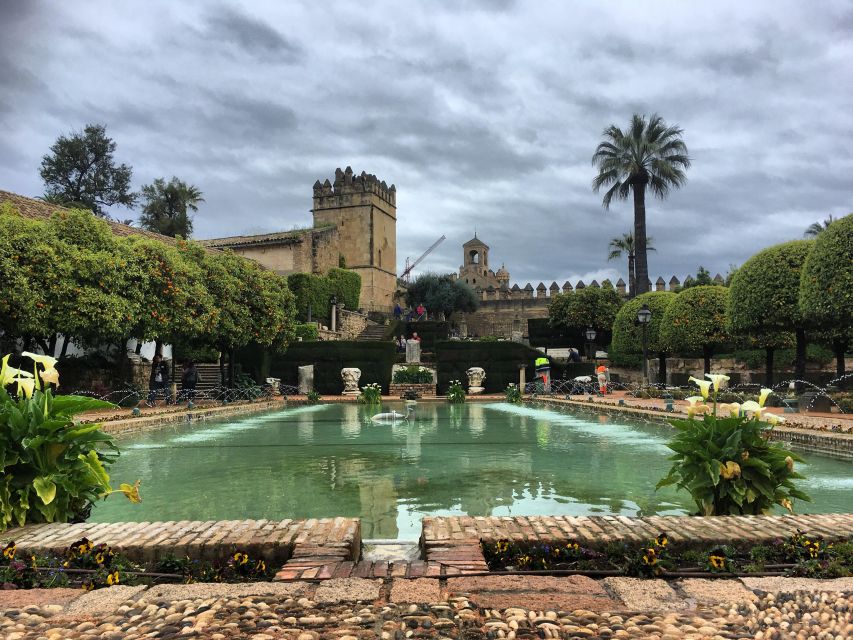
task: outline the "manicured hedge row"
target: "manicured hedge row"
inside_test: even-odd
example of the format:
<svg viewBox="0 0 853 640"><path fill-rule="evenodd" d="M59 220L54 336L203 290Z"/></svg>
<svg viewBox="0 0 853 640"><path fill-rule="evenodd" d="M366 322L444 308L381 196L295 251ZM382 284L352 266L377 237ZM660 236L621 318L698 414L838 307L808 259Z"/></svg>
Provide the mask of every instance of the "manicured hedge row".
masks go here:
<svg viewBox="0 0 853 640"><path fill-rule="evenodd" d="M445 321L422 321L420 322L401 322L393 335L398 336L402 333L409 339L415 331L421 339L421 349L433 351L437 342L447 340L449 333L449 323Z"/></svg>
<svg viewBox="0 0 853 640"><path fill-rule="evenodd" d="M330 299L332 295L336 295L339 302L345 305L348 310L358 310L361 282L360 276L355 272L338 268L332 268L325 276L303 273L292 274L287 278L289 287L294 296L298 319L303 322L307 321L309 303L311 308L312 319L328 324L330 315Z"/></svg>
<svg viewBox="0 0 853 640"><path fill-rule="evenodd" d="M586 328L559 328L550 326L548 318L527 319L529 341L533 347L558 348L574 347L582 353L586 353L587 345L585 334ZM612 331L598 331L595 342L597 349L607 349L612 339Z"/></svg>
<svg viewBox="0 0 853 640"><path fill-rule="evenodd" d="M443 341L437 343L435 348L438 371L438 393L445 394L450 380L458 379L467 387L466 369L475 366L482 367L487 374L484 383L485 393L498 393L504 391L509 383L517 383L519 379L519 364L525 365L527 381L532 380L535 358L542 356L541 352L516 342L481 342Z"/></svg>
<svg viewBox="0 0 853 640"><path fill-rule="evenodd" d="M359 386L371 383L379 383L383 389L383 393L387 393L396 351L392 342L329 341L327 342L299 342L291 344L283 354L273 354L270 366L270 376L281 378L283 384L294 385L298 384L298 367L314 364L314 389L322 394L341 394L343 387L340 372L344 367L356 367L362 371Z"/></svg>

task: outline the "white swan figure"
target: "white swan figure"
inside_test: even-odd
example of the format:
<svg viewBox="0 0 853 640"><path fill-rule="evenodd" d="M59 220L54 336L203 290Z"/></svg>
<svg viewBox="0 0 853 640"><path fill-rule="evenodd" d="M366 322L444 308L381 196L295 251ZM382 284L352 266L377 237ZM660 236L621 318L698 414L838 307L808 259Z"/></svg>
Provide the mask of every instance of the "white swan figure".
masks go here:
<svg viewBox="0 0 853 640"><path fill-rule="evenodd" d="M395 422L399 420L408 420L410 415L414 412L414 407L409 406L407 409L406 414L402 414L392 410L391 412L381 413L375 415L371 417L371 420L375 422Z"/></svg>

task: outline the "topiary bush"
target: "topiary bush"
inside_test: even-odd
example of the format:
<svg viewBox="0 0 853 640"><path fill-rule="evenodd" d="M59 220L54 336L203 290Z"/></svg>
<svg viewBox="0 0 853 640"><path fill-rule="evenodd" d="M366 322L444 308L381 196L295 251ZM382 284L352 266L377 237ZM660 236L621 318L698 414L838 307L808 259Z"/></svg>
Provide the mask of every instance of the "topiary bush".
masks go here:
<svg viewBox="0 0 853 640"><path fill-rule="evenodd" d="M710 361L716 347L728 343L726 312L729 292L728 288L720 286L699 286L684 290L670 303L665 312L659 334L661 345L669 351L677 353L701 351L703 355L705 372L710 372Z"/></svg>

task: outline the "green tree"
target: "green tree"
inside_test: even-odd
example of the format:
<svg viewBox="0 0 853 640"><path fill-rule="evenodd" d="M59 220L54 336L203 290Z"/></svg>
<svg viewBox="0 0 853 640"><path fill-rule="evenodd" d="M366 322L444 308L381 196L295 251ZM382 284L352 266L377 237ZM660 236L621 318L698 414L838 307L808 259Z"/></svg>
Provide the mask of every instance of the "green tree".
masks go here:
<svg viewBox="0 0 853 640"><path fill-rule="evenodd" d="M704 286L723 285L715 281L711 276L710 272L701 265L698 268L696 276L688 276L685 280L682 286L682 289L686 289L698 286Z"/></svg>
<svg viewBox="0 0 853 640"><path fill-rule="evenodd" d="M614 321L622 303L621 299L616 291L611 287L606 286L601 288L589 287L574 292L555 295L548 308L550 326L557 328L561 328L583 340L583 332L590 327L596 330L596 344L605 344L609 342Z"/></svg>
<svg viewBox="0 0 853 640"><path fill-rule="evenodd" d="M808 238L815 238L821 234L824 231L829 228L832 223L837 220L830 214L827 219L826 219L821 222L816 222L811 224L804 233L804 236Z"/></svg>
<svg viewBox="0 0 853 640"><path fill-rule="evenodd" d="M51 147L51 153L42 158L40 173L46 188L45 199L49 202L88 209L100 217L109 217L104 208L118 204L133 208L137 195L131 191L132 168L125 164L116 165L113 155L117 144L106 135L106 129L104 125L89 124L82 131L59 137Z"/></svg>
<svg viewBox="0 0 853 640"><path fill-rule="evenodd" d="M442 313L446 318L455 312L472 312L477 310L479 303L475 291L464 282L453 278L451 274L441 275L433 273L424 273L409 284L405 296L406 303L413 309L422 303L426 308L431 317L437 318Z"/></svg>
<svg viewBox="0 0 853 640"><path fill-rule="evenodd" d="M667 308L659 334L661 342L670 352L683 353L701 351L703 355L705 373L710 373L710 364L715 348L729 340L727 329L726 311L729 292L728 288L721 286L698 286L680 292Z"/></svg>
<svg viewBox="0 0 853 640"><path fill-rule="evenodd" d="M738 270L732 279L727 311L729 330L734 334L753 338L753 343L766 350L765 370L766 384L772 387L774 351L788 343L788 332L794 332L796 341L795 377L802 379L805 372L806 326L799 308L800 272L807 257L814 245L814 241L800 240L773 246L763 250L748 259Z"/></svg>
<svg viewBox="0 0 853 640"><path fill-rule="evenodd" d="M648 119L635 113L626 132L612 124L603 133L604 141L599 144L592 158L592 162L598 172L592 183L595 193L608 186L603 198L603 207L608 210L614 197L623 201L632 193L634 206L634 225L636 294L649 291L650 283L648 274L645 195L647 187L659 199L664 199L671 189L681 187L686 181L685 169L691 166L687 148L682 139L683 130L676 126L668 126L660 116L654 114Z"/></svg>
<svg viewBox="0 0 853 640"><path fill-rule="evenodd" d="M622 257L623 253L627 256L628 262L629 293L632 298L635 294L636 281L635 274L635 250L634 235L631 230L621 236L611 239L609 245L610 252L608 255L608 260L618 259ZM653 238L650 236L646 238L646 251L657 251L653 246Z"/></svg>
<svg viewBox="0 0 853 640"><path fill-rule="evenodd" d="M617 312L613 325L613 333L611 350L620 354L642 354L642 346L643 328L638 321L638 313L645 304L652 313L650 321L646 327L647 346L649 353L657 354L659 360L658 377L658 383L666 383L666 358L668 354L668 346L660 339L660 332L667 309L677 296L674 292L656 291L642 294L626 302Z"/></svg>
<svg viewBox="0 0 853 640"><path fill-rule="evenodd" d="M140 216L140 227L167 236L189 238L193 229L193 220L190 212L197 212L199 203L204 202L201 191L196 187L173 177L167 184L163 178L154 179L154 183L142 186L140 194L143 200L142 212Z"/></svg>
<svg viewBox="0 0 853 640"><path fill-rule="evenodd" d="M812 252L806 258L801 271L799 306L804 320L825 331L831 332L831 341L836 357L836 374L841 377L845 373L844 354L853 336L851 321L853 317L853 235L853 213L834 222L816 238Z"/></svg>

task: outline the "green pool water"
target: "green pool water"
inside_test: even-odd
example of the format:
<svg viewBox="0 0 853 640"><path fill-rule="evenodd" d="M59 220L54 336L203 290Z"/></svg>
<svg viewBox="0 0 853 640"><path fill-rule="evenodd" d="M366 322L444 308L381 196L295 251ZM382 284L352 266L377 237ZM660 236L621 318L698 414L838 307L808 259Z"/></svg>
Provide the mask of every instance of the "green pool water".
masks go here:
<svg viewBox="0 0 853 640"><path fill-rule="evenodd" d="M419 403L412 421L380 425L369 420L379 409L347 404L306 406L224 422L197 423L119 440L122 455L110 472L115 483L141 480L143 503L135 506L117 495L96 506L92 521L207 520L211 519L361 517L363 538L417 539L420 534L420 519L427 515L580 515L603 514L642 515L687 513L693 508L687 495L669 488L656 492L653 487L668 469L666 442L673 432L667 425L628 420L623 417L502 403L453 405L442 403ZM804 488L815 501L796 505L799 513L853 512L853 466L850 462L806 453ZM382 411L404 410L399 404L383 406Z"/></svg>

